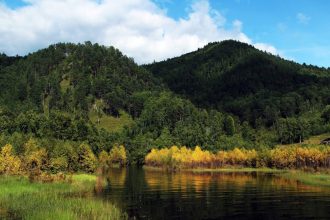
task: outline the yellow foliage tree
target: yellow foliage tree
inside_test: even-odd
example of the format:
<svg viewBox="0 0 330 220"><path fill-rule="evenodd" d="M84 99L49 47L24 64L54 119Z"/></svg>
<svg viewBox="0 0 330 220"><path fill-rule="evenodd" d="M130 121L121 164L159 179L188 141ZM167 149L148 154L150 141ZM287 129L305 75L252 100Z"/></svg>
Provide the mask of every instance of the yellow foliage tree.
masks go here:
<svg viewBox="0 0 330 220"><path fill-rule="evenodd" d="M98 162L99 160L99 165L102 167L106 167L108 165L109 159L109 154L104 150L103 149L99 155Z"/></svg>
<svg viewBox="0 0 330 220"><path fill-rule="evenodd" d="M66 171L68 167L68 162L67 158L62 156L63 157L51 158L50 161L50 169L53 171L51 172L57 173L62 171Z"/></svg>
<svg viewBox="0 0 330 220"><path fill-rule="evenodd" d="M299 168L308 167L316 169L319 167L323 167L327 168L330 167L330 148L323 148L315 146L307 148L297 147L280 147L270 150L265 149L260 151L235 148L235 149L227 151L219 151L216 153L212 153L206 150L203 151L199 146L196 146L194 150L183 147L172 146L171 148L165 148L158 150L153 148L150 153L145 156L145 164L151 166L162 167L168 169L193 168L220 168L226 166L265 167L266 166L280 168L280 169L287 168Z"/></svg>
<svg viewBox="0 0 330 220"><path fill-rule="evenodd" d="M38 172L47 168L47 152L45 148L40 148L37 143L34 139L30 139L24 146L24 165L27 172L33 171L31 170L38 171Z"/></svg>
<svg viewBox="0 0 330 220"><path fill-rule="evenodd" d="M115 146L110 150L109 155L109 159L110 163L115 164L119 164L120 166L124 166L126 164L127 158L125 147L122 145L118 146Z"/></svg>
<svg viewBox="0 0 330 220"><path fill-rule="evenodd" d="M85 143L83 143L79 146L78 155L78 161L80 166L80 170L91 173L95 171L97 166L97 159L94 154L89 145Z"/></svg>
<svg viewBox="0 0 330 220"><path fill-rule="evenodd" d="M4 174L15 175L19 174L21 170L21 161L18 156L13 155L13 149L12 145L8 144L6 144L6 145L2 147L0 157L0 174Z"/></svg>
<svg viewBox="0 0 330 220"><path fill-rule="evenodd" d="M292 148L288 148L281 147L271 150L271 159L274 167L282 169L283 168L291 168L295 167L297 161L296 158L296 150Z"/></svg>

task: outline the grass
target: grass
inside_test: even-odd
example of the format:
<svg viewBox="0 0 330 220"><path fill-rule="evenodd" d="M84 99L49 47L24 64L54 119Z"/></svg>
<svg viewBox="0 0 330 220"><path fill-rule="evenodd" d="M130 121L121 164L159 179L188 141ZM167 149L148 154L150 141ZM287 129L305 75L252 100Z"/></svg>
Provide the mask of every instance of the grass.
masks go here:
<svg viewBox="0 0 330 220"><path fill-rule="evenodd" d="M330 133L324 133L326 134L316 135L318 136L313 136L303 142L303 144L318 145L325 139L330 137Z"/></svg>
<svg viewBox="0 0 330 220"><path fill-rule="evenodd" d="M63 94L64 93L65 93L70 86L70 81L71 80L67 79L64 78L60 83L60 88Z"/></svg>
<svg viewBox="0 0 330 220"><path fill-rule="evenodd" d="M323 133L325 134L315 135L317 136L312 136L309 138L305 140L301 143L290 144L282 145L277 145L280 146L307 146L320 145L321 141L323 141L325 139L330 137L330 133Z"/></svg>
<svg viewBox="0 0 330 220"><path fill-rule="evenodd" d="M95 183L95 182L97 178L97 176L88 174L74 174L72 180L73 178L73 181L77 183L78 182L88 182Z"/></svg>
<svg viewBox="0 0 330 220"><path fill-rule="evenodd" d="M103 115L100 119L100 123L97 122L98 116L97 118L97 113L94 111L90 111L89 116L90 120L95 124L98 129L102 128L108 131L109 132L121 132L125 125L126 126L131 126L133 122L133 120L126 112L122 111L120 111L120 117L115 117L107 115Z"/></svg>
<svg viewBox="0 0 330 220"><path fill-rule="evenodd" d="M97 177L90 175L82 174L73 176L73 183L30 183L26 177L0 176L0 219L4 218L15 219L19 218L28 219L122 219L127 217L120 210L111 204L98 199L93 196L93 188Z"/></svg>

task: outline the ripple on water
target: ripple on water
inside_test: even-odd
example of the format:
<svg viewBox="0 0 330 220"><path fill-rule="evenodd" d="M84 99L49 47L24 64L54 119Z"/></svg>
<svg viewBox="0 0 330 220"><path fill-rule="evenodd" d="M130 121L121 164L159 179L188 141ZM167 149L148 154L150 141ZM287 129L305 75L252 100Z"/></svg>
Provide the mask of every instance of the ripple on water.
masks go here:
<svg viewBox="0 0 330 220"><path fill-rule="evenodd" d="M135 168L123 169L110 170L107 176L108 182L102 194L106 199L110 200L126 211L131 217L135 217L139 219L215 219L219 218L256 219L271 219L306 218L329 219L330 201L330 190L323 188L307 186L296 181L284 179L268 173L202 173L197 173L185 172L172 174L156 171L151 171Z"/></svg>

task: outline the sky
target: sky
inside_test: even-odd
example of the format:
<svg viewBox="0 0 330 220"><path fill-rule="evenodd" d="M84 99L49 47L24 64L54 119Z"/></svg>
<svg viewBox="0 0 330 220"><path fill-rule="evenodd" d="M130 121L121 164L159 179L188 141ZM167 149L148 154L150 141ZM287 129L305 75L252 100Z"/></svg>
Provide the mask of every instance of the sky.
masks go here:
<svg viewBox="0 0 330 220"><path fill-rule="evenodd" d="M261 50L301 63L311 64L330 68L330 12L330 0L324 0L0 0L0 51L10 55L24 55L49 46L51 44L62 42L82 43L88 41L108 46L114 46L140 64L148 63L162 60L190 52L202 47L210 42L232 39L248 43Z"/></svg>

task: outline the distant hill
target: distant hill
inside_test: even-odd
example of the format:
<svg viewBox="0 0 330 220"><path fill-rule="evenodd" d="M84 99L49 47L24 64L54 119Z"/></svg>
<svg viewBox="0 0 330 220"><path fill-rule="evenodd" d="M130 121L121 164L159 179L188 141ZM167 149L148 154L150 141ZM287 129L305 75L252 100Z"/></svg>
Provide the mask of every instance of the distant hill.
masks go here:
<svg viewBox="0 0 330 220"><path fill-rule="evenodd" d="M302 65L295 63L256 49L251 45L231 40L218 43L211 43L199 50L181 56L144 66L156 76L162 78L171 90L188 98L195 104L201 107L209 108L213 108L239 116L243 121L246 120L254 124L258 118L268 125L272 125L278 117L290 117L301 113L311 105L325 105L330 103L329 95L330 93L330 69L320 68L313 66Z"/></svg>

